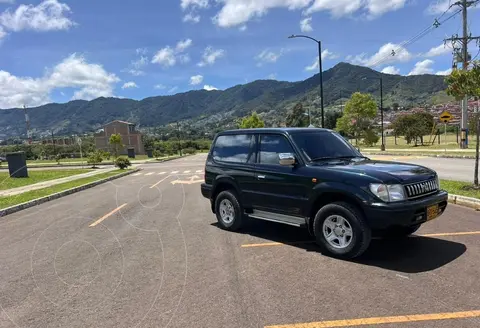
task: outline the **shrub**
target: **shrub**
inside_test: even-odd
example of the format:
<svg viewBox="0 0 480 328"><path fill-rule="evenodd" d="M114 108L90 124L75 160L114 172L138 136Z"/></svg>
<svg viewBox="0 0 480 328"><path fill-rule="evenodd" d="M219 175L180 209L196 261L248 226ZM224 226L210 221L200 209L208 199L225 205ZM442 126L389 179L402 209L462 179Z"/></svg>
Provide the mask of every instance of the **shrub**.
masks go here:
<svg viewBox="0 0 480 328"><path fill-rule="evenodd" d="M95 166L103 161L102 152L98 151L96 151L94 152L89 154L87 161L87 163L93 165L94 168Z"/></svg>
<svg viewBox="0 0 480 328"><path fill-rule="evenodd" d="M196 153L196 149L192 148L188 147L190 148L186 148L181 151L185 154L194 154Z"/></svg>
<svg viewBox="0 0 480 328"><path fill-rule="evenodd" d="M58 165L59 163L60 165L60 161L62 158L62 154L59 153L55 155L55 159Z"/></svg>
<svg viewBox="0 0 480 328"><path fill-rule="evenodd" d="M153 153L154 158L158 159L158 158L162 156L161 152L158 150L154 150Z"/></svg>
<svg viewBox="0 0 480 328"><path fill-rule="evenodd" d="M121 169L125 169L129 166L131 166L131 164L128 158L122 157L118 157L115 161L115 166L116 166Z"/></svg>

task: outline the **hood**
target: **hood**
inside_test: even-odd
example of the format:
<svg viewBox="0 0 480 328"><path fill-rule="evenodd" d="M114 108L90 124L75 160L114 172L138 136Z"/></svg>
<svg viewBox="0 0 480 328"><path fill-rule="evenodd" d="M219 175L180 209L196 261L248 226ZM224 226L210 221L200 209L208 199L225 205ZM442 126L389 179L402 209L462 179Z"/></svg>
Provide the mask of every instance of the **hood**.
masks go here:
<svg viewBox="0 0 480 328"><path fill-rule="evenodd" d="M405 184L417 182L435 178L436 172L428 168L413 164L383 161L365 160L367 161L351 162L346 161L345 164L333 165L328 166L329 170L348 172L355 173L381 180L382 182L389 183L394 182Z"/></svg>

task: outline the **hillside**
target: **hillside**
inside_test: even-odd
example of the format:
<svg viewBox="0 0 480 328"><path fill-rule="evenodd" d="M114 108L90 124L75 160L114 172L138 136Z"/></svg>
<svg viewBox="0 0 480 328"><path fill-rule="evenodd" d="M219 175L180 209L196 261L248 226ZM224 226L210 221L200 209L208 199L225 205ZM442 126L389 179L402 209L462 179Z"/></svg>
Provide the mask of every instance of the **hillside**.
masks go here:
<svg viewBox="0 0 480 328"><path fill-rule="evenodd" d="M129 99L109 98L100 98L90 101L77 100L62 104L49 104L29 109L32 130L37 133L52 129L58 134L89 132L114 119L128 120L137 123L141 127L150 127L159 126L178 121L187 121L191 124L205 127L205 124L219 124L247 114L254 110L260 113L267 113L270 120L279 122L287 110L299 101L314 109L318 107L318 82L319 78L318 74L306 80L297 82L286 82L271 80L259 80L243 85L238 85L222 91L214 91L196 90L169 96L150 97L139 101ZM325 106L335 105L349 97L355 91L374 93L375 97L379 97L379 82L374 79L364 79L362 78L383 76L385 108L396 101L401 106L410 106L428 103L436 100L445 88L443 77L432 75L406 76L382 74L368 68L344 63L340 63L324 72L324 86ZM0 138L25 134L23 111L19 109L2 109L0 113Z"/></svg>

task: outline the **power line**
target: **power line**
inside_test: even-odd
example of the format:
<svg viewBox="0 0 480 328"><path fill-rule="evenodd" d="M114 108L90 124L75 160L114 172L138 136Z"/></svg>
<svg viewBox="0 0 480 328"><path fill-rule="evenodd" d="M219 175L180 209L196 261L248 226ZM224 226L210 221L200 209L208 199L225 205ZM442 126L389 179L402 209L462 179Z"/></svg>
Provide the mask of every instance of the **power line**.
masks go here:
<svg viewBox="0 0 480 328"><path fill-rule="evenodd" d="M455 4L452 4L440 17L435 19L433 24L432 24L426 28L410 39L399 44L397 48L392 50L390 54L385 55L372 64L371 67L374 67L382 64L390 58L397 55L403 51L408 46L419 40L425 36L433 30L437 28L449 20L457 15L462 11L461 9L456 11L446 18L442 20L441 19L451 8Z"/></svg>

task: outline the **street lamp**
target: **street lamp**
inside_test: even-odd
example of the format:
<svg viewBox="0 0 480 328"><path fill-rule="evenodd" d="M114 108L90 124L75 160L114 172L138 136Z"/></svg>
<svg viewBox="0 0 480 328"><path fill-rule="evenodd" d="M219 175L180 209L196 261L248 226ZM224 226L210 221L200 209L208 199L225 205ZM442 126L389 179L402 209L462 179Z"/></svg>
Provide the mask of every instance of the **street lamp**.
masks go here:
<svg viewBox="0 0 480 328"><path fill-rule="evenodd" d="M381 151L385 151L384 134L384 127L383 108L383 79L380 75L380 77L363 77L362 80L370 79L374 79L379 80L380 84L380 104L381 122L381 142L382 140L381 147Z"/></svg>
<svg viewBox="0 0 480 328"><path fill-rule="evenodd" d="M320 94L321 100L321 115L322 129L324 126L324 107L323 86L323 82L322 61L321 54L322 52L321 41L311 37L303 35L292 35L287 38L293 39L291 38L306 38L311 40L317 43L318 44L318 48L319 72ZM310 116L310 108L309 110L309 118ZM310 126L311 124L311 119L310 121Z"/></svg>

